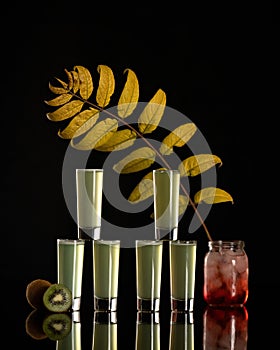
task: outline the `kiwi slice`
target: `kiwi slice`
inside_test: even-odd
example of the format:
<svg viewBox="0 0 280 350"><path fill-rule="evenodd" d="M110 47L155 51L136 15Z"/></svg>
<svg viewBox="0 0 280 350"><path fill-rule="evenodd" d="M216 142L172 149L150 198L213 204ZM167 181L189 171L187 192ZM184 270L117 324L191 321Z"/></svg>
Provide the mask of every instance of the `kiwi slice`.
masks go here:
<svg viewBox="0 0 280 350"><path fill-rule="evenodd" d="M72 321L69 315L64 313L53 313L49 315L43 320L42 328L43 327L44 332L48 338L55 341L60 340L64 338L70 333L72 326Z"/></svg>
<svg viewBox="0 0 280 350"><path fill-rule="evenodd" d="M72 294L68 287L62 284L58 283L50 285L47 290L44 293L43 298L43 302L45 306L49 311L54 312L65 312L69 310L72 305Z"/></svg>
<svg viewBox="0 0 280 350"><path fill-rule="evenodd" d="M30 306L34 308L35 309L42 309L44 308L43 299L44 292L51 286L51 282L48 281L43 279L35 279L28 284L26 288L26 298Z"/></svg>
<svg viewBox="0 0 280 350"><path fill-rule="evenodd" d="M35 309L28 315L26 319L25 324L26 333L34 339L39 340L47 338L47 336L44 331L42 326L43 324L44 318L46 317L45 313L40 310Z"/></svg>

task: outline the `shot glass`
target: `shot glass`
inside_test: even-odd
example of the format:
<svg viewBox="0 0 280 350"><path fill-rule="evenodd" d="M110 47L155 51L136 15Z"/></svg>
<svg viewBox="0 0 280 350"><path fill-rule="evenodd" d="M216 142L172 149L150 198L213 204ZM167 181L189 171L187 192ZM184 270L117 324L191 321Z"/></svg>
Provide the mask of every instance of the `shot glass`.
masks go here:
<svg viewBox="0 0 280 350"><path fill-rule="evenodd" d="M161 275L162 269L162 261L163 241L155 240L136 240L136 281L137 303L137 311L159 311L160 305Z"/></svg>
<svg viewBox="0 0 280 350"><path fill-rule="evenodd" d="M170 322L169 345L169 350L194 350L194 323L193 312L187 313L183 313L171 311L171 315Z"/></svg>
<svg viewBox="0 0 280 350"><path fill-rule="evenodd" d="M187 241L180 240L176 241L169 241L170 284L171 304L171 310L174 311L190 312L193 311L194 300L195 282L196 260L196 256L197 242L193 240Z"/></svg>
<svg viewBox="0 0 280 350"><path fill-rule="evenodd" d="M136 331L135 350L148 350L146 349L160 350L160 323L159 312L137 312Z"/></svg>
<svg viewBox="0 0 280 350"><path fill-rule="evenodd" d="M67 239L57 239L57 275L58 283L63 284L71 290L72 294L72 310L76 311L80 310L82 287L83 266L84 262L84 251L85 241L80 239L75 240Z"/></svg>
<svg viewBox="0 0 280 350"><path fill-rule="evenodd" d="M76 169L76 182L77 204L77 217L78 233L78 237L82 239L100 239L101 222L102 202L103 176L103 169Z"/></svg>
<svg viewBox="0 0 280 350"><path fill-rule="evenodd" d="M92 350L117 350L117 313L113 311L114 312L109 312L95 311L94 314L93 333L92 346Z"/></svg>
<svg viewBox="0 0 280 350"><path fill-rule="evenodd" d="M166 170L158 169L153 171L154 200L155 235L155 239L177 240L178 236L178 228L179 206L179 194L180 178L180 174L178 170Z"/></svg>
<svg viewBox="0 0 280 350"><path fill-rule="evenodd" d="M92 240L93 248L93 279L94 301L94 309L101 311L116 311L117 309L118 284L119 268L120 244L120 240Z"/></svg>

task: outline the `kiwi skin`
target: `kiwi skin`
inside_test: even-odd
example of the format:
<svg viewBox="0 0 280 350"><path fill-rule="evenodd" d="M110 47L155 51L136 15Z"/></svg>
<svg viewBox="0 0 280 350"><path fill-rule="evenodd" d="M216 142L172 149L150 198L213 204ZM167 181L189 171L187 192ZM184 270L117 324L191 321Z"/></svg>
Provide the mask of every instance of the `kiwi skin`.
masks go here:
<svg viewBox="0 0 280 350"><path fill-rule="evenodd" d="M36 340L40 340L48 338L47 337L47 336L43 329L43 322L46 316L44 312L40 310L36 309L34 309L27 317L25 322L25 326L26 332L29 336Z"/></svg>
<svg viewBox="0 0 280 350"><path fill-rule="evenodd" d="M47 315L43 321L42 326L44 332L49 339L52 340L56 341L61 340L67 336L70 332L72 327L72 320L70 316L66 313L52 313L48 315Z"/></svg>
<svg viewBox="0 0 280 350"><path fill-rule="evenodd" d="M65 312L69 311L72 305L72 293L69 288L62 284L58 283L54 284L53 284L44 292L43 299L43 303L46 309L52 312L56 312L58 313Z"/></svg>
<svg viewBox="0 0 280 350"><path fill-rule="evenodd" d="M37 309L41 309L45 308L44 305L43 300L43 296L46 290L50 287L52 283L44 279L35 279L28 284L26 288L26 298L28 303L32 308Z"/></svg>

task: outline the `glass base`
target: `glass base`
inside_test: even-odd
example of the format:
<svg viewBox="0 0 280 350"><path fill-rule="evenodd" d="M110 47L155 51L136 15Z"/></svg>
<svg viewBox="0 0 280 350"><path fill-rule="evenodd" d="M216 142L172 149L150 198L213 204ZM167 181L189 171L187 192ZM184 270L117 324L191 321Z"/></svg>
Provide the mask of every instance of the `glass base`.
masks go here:
<svg viewBox="0 0 280 350"><path fill-rule="evenodd" d="M94 297L94 310L99 311L117 311L117 297L108 299L99 298L95 296Z"/></svg>
<svg viewBox="0 0 280 350"><path fill-rule="evenodd" d="M87 228L83 228L79 227L78 230L78 238L81 239L87 239L98 240L100 239L100 235L101 229L100 227L96 227L92 228L93 227Z"/></svg>
<svg viewBox="0 0 280 350"><path fill-rule="evenodd" d="M180 299L176 299L172 297L171 298L171 309L172 311L183 312L192 312L194 309L194 300L193 298L189 298L184 300Z"/></svg>
<svg viewBox="0 0 280 350"><path fill-rule="evenodd" d="M160 300L159 298L151 299L144 299L137 297L137 310L140 311L152 312L161 310L160 309Z"/></svg>
<svg viewBox="0 0 280 350"><path fill-rule="evenodd" d="M156 227L155 232L155 239L158 240L164 240L168 241L173 240L177 240L178 238L178 228L174 228L170 230L169 229L165 229L159 228Z"/></svg>
<svg viewBox="0 0 280 350"><path fill-rule="evenodd" d="M73 299L72 302L72 311L78 311L80 310L81 302L81 297L77 297Z"/></svg>
<svg viewBox="0 0 280 350"><path fill-rule="evenodd" d="M159 324L160 322L160 316L158 311L154 312L138 311L137 314L137 323L140 324Z"/></svg>
<svg viewBox="0 0 280 350"><path fill-rule="evenodd" d="M80 311L73 311L72 314L72 321L75 323L80 323Z"/></svg>
<svg viewBox="0 0 280 350"><path fill-rule="evenodd" d="M117 322L117 312L115 311L109 312L99 311L95 311L94 314L94 323L99 324L108 324L106 325L112 324L116 324Z"/></svg>
<svg viewBox="0 0 280 350"><path fill-rule="evenodd" d="M171 314L170 323L173 324L193 324L194 322L194 317L193 312L182 312L172 311Z"/></svg>

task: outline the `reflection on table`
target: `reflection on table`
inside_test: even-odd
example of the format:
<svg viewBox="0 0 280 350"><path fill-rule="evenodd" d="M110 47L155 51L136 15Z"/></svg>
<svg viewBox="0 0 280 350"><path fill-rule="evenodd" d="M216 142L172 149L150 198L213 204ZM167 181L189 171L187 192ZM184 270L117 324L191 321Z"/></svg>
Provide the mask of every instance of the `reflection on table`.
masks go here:
<svg viewBox="0 0 280 350"><path fill-rule="evenodd" d="M202 319L198 326L203 325L202 333L198 340L194 338L198 335L195 328L197 319L194 319L193 312L186 313L182 312L170 312L170 318L168 344L166 337L163 345L163 339L160 327L161 323L159 312L136 312L135 339L134 338L135 350L163 350L167 348L170 350L200 350L202 345L203 350L215 350L219 349L230 350L247 350L248 328L248 313L246 307L228 308L222 308L206 307L201 315ZM45 316L33 310L26 319L26 333L34 339L40 339L48 338L55 341L55 350L89 350L87 349L82 349L83 340L81 335L85 336L90 338L88 343L91 350L121 350L119 344L122 339L118 339L118 329L117 312L111 312L95 311L93 315L93 323L92 332L83 333L83 324L80 320L80 312L75 312L63 315L58 313ZM123 334L122 338L128 336L128 334Z"/></svg>
<svg viewBox="0 0 280 350"><path fill-rule="evenodd" d="M204 312L203 319L203 349L206 350L220 349L231 350L247 350L248 328L248 313L245 307L229 308L217 308L207 307Z"/></svg>

